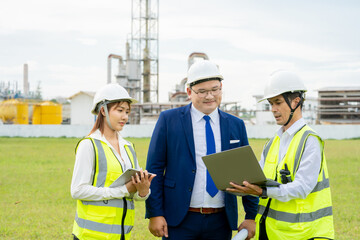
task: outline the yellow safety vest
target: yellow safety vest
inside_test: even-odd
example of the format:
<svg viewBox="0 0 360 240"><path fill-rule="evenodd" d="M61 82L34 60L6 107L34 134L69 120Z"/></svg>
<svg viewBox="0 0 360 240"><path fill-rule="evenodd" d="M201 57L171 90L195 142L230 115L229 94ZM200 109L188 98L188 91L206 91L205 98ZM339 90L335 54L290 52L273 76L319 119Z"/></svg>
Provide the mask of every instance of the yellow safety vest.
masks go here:
<svg viewBox="0 0 360 240"><path fill-rule="evenodd" d="M266 231L269 240L286 240L290 239L294 240L317 239L334 239L334 232L332 206L328 172L324 151L323 150L324 144L321 138L309 127L306 125L296 133L291 141L286 154L279 164L278 157L280 142L280 138L277 136L268 142L264 149L264 156L265 162L263 170L267 178L276 180L281 183L280 170L283 169L286 163L290 172L291 180L294 181L302 156L307 138L311 135L316 137L319 141L321 149L322 159L320 171L318 177L317 184L310 194L304 199L293 199L287 202L282 202L275 199L260 199L258 213L256 217L256 239L259 239L259 231L260 221L265 221ZM267 211L267 216L262 217Z"/></svg>
<svg viewBox="0 0 360 240"><path fill-rule="evenodd" d="M77 200L77 209L73 229L73 234L81 240L98 240L102 239L111 240L126 240L130 239L130 233L134 223L134 203L132 199L128 198L124 198L122 199L113 199L101 201L89 201ZM124 170L110 147L103 141L91 138L83 138L86 139L90 139L93 145L95 154L95 171L92 185L98 187L108 187L122 174ZM133 168L135 169L136 155L133 147L125 145L125 149L131 162Z"/></svg>

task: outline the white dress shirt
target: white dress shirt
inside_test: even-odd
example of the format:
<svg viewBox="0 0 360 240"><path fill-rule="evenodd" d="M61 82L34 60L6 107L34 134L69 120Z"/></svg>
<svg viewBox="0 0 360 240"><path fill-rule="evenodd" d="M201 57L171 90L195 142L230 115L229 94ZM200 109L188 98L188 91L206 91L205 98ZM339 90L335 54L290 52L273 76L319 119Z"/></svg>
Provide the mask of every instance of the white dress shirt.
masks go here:
<svg viewBox="0 0 360 240"><path fill-rule="evenodd" d="M195 148L196 166L196 172L194 184L191 198L190 207L198 208L202 207L213 208L220 208L225 206L224 199L224 192L220 191L212 198L206 191L206 173L207 169L201 157L205 156L207 152L206 137L205 125L206 123L205 119L202 118L205 114L197 110L192 104L191 109L191 115L193 131ZM211 118L210 122L214 135L215 140L216 152L221 152L221 145L220 122L218 110L219 109L215 109L209 116Z"/></svg>
<svg viewBox="0 0 360 240"><path fill-rule="evenodd" d="M92 182L95 171L94 169L95 159L94 149L91 140L85 139L80 142L77 150L71 186L71 194L74 199L98 201L112 199L116 198L119 199L126 197L132 197L132 194L129 193L125 185L116 188L102 187L98 187L92 186ZM124 145L132 145L120 136L118 132L118 139L121 156L118 153L101 133L98 129L89 137L105 142L111 148L125 172L126 169L131 168L131 162L127 154ZM143 198L138 195L138 191L133 197L137 200L146 200L150 193L149 189L149 194ZM136 169L140 169L140 168L136 160ZM123 162L121 159L122 156Z"/></svg>
<svg viewBox="0 0 360 240"><path fill-rule="evenodd" d="M267 193L269 198L273 198L283 202L286 202L291 200L297 198L305 199L309 193L313 190L317 183L318 176L320 171L321 161L321 155L320 144L317 138L313 136L309 136L306 142L303 154L301 158L299 167L295 177L294 181L286 184L282 184L278 187L267 187ZM292 125L287 131L283 132L283 126L277 132L277 134L280 138L280 144L279 153L278 164L281 162L285 155L289 146L289 145L295 134L299 130L306 124L302 117ZM262 153L260 164L263 169L264 163L264 157Z"/></svg>

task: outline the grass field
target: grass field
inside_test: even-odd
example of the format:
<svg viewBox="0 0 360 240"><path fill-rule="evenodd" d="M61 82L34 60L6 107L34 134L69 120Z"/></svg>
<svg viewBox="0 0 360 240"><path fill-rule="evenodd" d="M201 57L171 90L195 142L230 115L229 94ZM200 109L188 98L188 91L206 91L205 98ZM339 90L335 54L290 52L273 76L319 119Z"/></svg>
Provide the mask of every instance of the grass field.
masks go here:
<svg viewBox="0 0 360 240"><path fill-rule="evenodd" d="M78 139L72 138L0 138L0 239L71 239L72 226L75 212L75 202L70 195L70 185L74 160L74 149ZM360 206L359 201L360 193L359 189L360 183L359 173L360 169L360 140L326 140L325 149L329 169L332 193L336 235L336 239L360 239ZM132 239L142 240L147 239L155 239L147 229L148 220L144 219L144 202L136 202L136 222L132 235ZM140 164L144 169L149 139L128 139L135 144ZM250 143L254 148L255 153L259 156L265 141L250 139ZM240 220L243 218L243 209L239 207Z"/></svg>

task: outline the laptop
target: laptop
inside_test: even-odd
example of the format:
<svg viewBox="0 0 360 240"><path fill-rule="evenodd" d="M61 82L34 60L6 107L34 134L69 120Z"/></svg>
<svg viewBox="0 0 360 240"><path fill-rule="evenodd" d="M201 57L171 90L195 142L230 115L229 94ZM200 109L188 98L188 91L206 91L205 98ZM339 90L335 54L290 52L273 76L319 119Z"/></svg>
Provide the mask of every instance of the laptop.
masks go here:
<svg viewBox="0 0 360 240"><path fill-rule="evenodd" d="M250 145L248 145L216 153L202 157L203 160L217 188L220 190L225 191L226 188L232 187L228 182L233 182L239 185L242 185L243 181L248 181L249 183L257 185L261 187L275 187L281 184L271 179L267 179L264 174L258 161ZM235 195L241 195L240 193Z"/></svg>

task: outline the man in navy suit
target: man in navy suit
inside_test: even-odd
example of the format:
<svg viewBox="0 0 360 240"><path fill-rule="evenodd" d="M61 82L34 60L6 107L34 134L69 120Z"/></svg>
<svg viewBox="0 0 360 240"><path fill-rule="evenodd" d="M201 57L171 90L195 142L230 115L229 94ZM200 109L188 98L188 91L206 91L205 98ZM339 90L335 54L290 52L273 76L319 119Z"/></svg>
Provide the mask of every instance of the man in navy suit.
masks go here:
<svg viewBox="0 0 360 240"><path fill-rule="evenodd" d="M150 218L149 229L153 235L165 239L177 240L196 239L211 239L218 240L231 239L232 230L246 228L249 232L247 240L255 235L255 218L257 211L258 197L247 196L242 198L243 205L246 213L244 221L237 228L238 213L236 196L216 189L209 175L201 157L207 155L210 141L208 137L209 124L210 122L212 140L215 144L214 151L218 152L242 146L248 145L248 141L245 126L242 120L218 109L222 98L222 82L223 78L215 64L207 60L203 60L194 63L188 71L187 92L191 101L190 105L165 111L160 114L150 142L146 167L148 171L157 174L151 185L151 194L146 203L146 218ZM213 185L214 190L208 190Z"/></svg>

